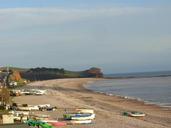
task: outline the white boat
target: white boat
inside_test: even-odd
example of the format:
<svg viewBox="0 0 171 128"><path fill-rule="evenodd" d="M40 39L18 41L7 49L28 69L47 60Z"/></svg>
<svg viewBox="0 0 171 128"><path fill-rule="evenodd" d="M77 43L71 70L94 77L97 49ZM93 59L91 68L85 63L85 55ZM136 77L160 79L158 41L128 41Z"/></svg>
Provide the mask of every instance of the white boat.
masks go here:
<svg viewBox="0 0 171 128"><path fill-rule="evenodd" d="M141 112L131 111L127 111L129 112L124 112L123 115L133 117L143 117L147 114Z"/></svg>
<svg viewBox="0 0 171 128"><path fill-rule="evenodd" d="M18 110L25 111L30 111L32 110L28 107L17 107Z"/></svg>
<svg viewBox="0 0 171 128"><path fill-rule="evenodd" d="M72 120L68 123L71 124L88 124L92 123L92 120Z"/></svg>
<svg viewBox="0 0 171 128"><path fill-rule="evenodd" d="M22 95L31 95L30 90L28 89L22 89L21 92Z"/></svg>
<svg viewBox="0 0 171 128"><path fill-rule="evenodd" d="M51 105L49 104L41 104L37 106L41 108L51 107Z"/></svg>
<svg viewBox="0 0 171 128"><path fill-rule="evenodd" d="M89 113L94 114L94 110L92 109L77 109L75 110L79 113Z"/></svg>
<svg viewBox="0 0 171 128"><path fill-rule="evenodd" d="M29 112L27 111L12 111L8 112L16 116L23 115L28 116L29 114Z"/></svg>
<svg viewBox="0 0 171 128"><path fill-rule="evenodd" d="M72 116L71 115L71 120L93 120L95 118L95 114L76 114Z"/></svg>
<svg viewBox="0 0 171 128"><path fill-rule="evenodd" d="M59 121L55 120L52 120L48 119L44 120L46 119L40 121L43 121L41 122L50 123L55 123Z"/></svg>
<svg viewBox="0 0 171 128"><path fill-rule="evenodd" d="M33 95L45 95L46 94L46 90L34 89L32 89L30 90Z"/></svg>
<svg viewBox="0 0 171 128"><path fill-rule="evenodd" d="M146 115L143 113L134 113L130 112L129 115L129 116L134 117L144 117Z"/></svg>
<svg viewBox="0 0 171 128"><path fill-rule="evenodd" d="M34 111L38 111L39 109L39 107L37 106L30 106L26 107L18 107L17 106L18 110L25 111L29 111L33 110Z"/></svg>

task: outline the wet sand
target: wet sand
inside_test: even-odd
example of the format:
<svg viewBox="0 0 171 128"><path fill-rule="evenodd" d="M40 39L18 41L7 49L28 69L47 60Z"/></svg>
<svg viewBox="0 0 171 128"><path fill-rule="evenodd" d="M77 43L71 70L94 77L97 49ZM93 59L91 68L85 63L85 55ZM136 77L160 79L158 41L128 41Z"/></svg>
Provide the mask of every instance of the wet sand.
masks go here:
<svg viewBox="0 0 171 128"><path fill-rule="evenodd" d="M84 85L90 82L96 81L101 79L85 78L80 78L76 79L60 79L56 80L40 81L29 84L30 87L35 87L43 89L47 89L48 91L47 95L39 96L25 96L15 97L13 100L18 103L23 104L27 103L32 105L43 104L51 104L58 107L57 112L43 112L44 114L48 114L55 118L62 119L62 115L66 112L72 112L76 108L90 108L94 109L96 114L96 118L91 125L82 125L66 126L66 128L171 128L171 108L162 108L158 106L154 105L149 105L139 101L127 99L121 97L115 96L109 96L102 94L90 91L84 88L83 84ZM138 119L130 117L123 116L122 113L129 110L134 111L140 111L145 113L147 115L142 119Z"/></svg>

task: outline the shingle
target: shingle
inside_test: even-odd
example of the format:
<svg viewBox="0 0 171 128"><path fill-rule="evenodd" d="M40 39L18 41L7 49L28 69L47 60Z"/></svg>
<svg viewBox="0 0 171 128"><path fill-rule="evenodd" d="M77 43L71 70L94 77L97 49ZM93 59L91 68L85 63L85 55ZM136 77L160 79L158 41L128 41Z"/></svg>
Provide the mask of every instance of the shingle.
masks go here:
<svg viewBox="0 0 171 128"><path fill-rule="evenodd" d="M5 125L0 125L0 128L31 128L26 124L7 124Z"/></svg>

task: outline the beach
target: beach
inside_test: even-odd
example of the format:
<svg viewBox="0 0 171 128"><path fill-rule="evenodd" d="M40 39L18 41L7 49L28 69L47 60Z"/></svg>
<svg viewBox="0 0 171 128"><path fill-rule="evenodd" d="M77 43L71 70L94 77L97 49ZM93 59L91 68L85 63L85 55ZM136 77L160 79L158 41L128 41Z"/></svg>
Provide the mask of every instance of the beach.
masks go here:
<svg viewBox="0 0 171 128"><path fill-rule="evenodd" d="M42 104L50 104L58 107L57 111L53 112L42 112L49 115L54 118L58 118L58 120L62 120L63 115L66 111L71 112L78 108L90 108L95 110L96 117L92 124L88 125L69 125L65 127L68 128L123 128L171 128L171 109L169 108L160 107L156 105L145 104L144 102L117 96L110 96L91 91L84 88L85 84L96 81L100 80L102 79L90 78L79 78L75 79L61 79L42 81L34 82L27 85L30 87L35 87L47 90L47 95L37 96L21 96L13 98L13 101L20 104L29 104L33 105ZM125 111L140 111L145 113L147 115L142 119L138 119L130 117L124 116L121 114Z"/></svg>

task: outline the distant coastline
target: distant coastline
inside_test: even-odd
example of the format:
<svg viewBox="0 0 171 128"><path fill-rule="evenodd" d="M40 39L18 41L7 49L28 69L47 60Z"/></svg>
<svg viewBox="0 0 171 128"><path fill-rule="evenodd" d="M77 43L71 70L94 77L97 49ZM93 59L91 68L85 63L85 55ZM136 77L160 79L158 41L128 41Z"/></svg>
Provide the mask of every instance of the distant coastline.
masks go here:
<svg viewBox="0 0 171 128"><path fill-rule="evenodd" d="M143 78L158 77L167 77L171 76L171 71L157 71L155 72L143 72L129 73L123 73L109 74L105 74L104 77L108 79L121 79L136 78Z"/></svg>

